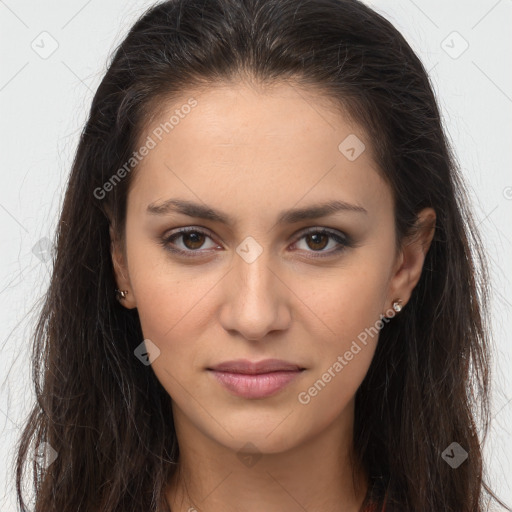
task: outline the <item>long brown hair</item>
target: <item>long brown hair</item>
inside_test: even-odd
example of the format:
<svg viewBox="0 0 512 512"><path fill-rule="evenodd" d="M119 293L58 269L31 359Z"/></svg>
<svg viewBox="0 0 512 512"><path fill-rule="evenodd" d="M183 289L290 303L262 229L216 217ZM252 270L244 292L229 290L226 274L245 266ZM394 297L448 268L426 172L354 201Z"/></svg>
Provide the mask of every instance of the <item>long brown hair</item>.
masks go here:
<svg viewBox="0 0 512 512"><path fill-rule="evenodd" d="M137 22L115 52L95 97L75 155L56 234L52 275L33 340L33 379L37 400L20 438L16 466L16 487L20 507L26 507L21 491L25 464L31 464L36 501L34 512L132 512L165 510L163 490L177 466L179 451L169 398L150 367L142 365L133 352L143 339L137 310L126 310L116 301L109 228L123 241L128 189L138 166L128 167L144 128L158 106L186 93L188 89L251 76L263 84L284 81L325 92L365 129L380 169L393 191L398 245L410 234L418 212L429 205L437 212L436 231L420 279L405 310L382 328L374 359L356 395L355 450L371 481L365 503L382 503L386 495L386 510L480 512L485 508L483 491L497 499L484 481L481 447L489 425L490 323L488 319L489 278L484 252L471 212L465 186L443 129L439 109L425 68L401 34L388 21L358 0L170 0L150 8ZM450 467L442 453L456 442L469 456L458 468ZM57 456L49 465L37 464L33 452L41 446L51 447Z"/></svg>

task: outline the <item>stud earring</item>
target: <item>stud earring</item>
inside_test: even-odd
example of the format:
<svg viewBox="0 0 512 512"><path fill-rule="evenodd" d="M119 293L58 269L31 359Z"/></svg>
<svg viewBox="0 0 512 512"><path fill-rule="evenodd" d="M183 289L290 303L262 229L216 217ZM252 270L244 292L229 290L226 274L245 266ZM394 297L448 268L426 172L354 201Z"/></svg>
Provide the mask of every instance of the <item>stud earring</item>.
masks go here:
<svg viewBox="0 0 512 512"><path fill-rule="evenodd" d="M393 301L392 306L393 310L398 313L399 312L402 310L402 301L401 299L397 299Z"/></svg>
<svg viewBox="0 0 512 512"><path fill-rule="evenodd" d="M124 290L119 290L117 289L115 290L116 294L116 298L119 302L120 301L126 298L126 296L128 293L128 291Z"/></svg>

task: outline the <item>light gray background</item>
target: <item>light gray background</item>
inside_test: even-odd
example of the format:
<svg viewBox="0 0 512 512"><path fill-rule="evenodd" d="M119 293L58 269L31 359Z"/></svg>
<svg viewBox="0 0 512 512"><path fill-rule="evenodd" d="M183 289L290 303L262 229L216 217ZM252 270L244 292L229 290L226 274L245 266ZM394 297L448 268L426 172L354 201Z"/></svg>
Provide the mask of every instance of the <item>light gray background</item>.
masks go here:
<svg viewBox="0 0 512 512"><path fill-rule="evenodd" d="M65 0L55 1L0 0L0 138L2 142L0 202L1 247L0 256L0 440L0 510L7 512L15 511L12 471L15 440L33 399L29 361L29 339L41 297L48 282L50 262L33 251L34 246L53 234L74 151L94 93L105 70L107 57L142 11L154 2L141 0ZM484 449L491 486L508 504L512 504L512 346L510 342L512 296L510 288L512 252L512 178L511 167L512 97L511 36L512 0L447 1L443 0L376 0L368 3L392 22L405 36L430 71L443 114L444 122L470 189L476 216L489 255L494 289L492 306L495 337L495 356L493 370L493 424Z"/></svg>

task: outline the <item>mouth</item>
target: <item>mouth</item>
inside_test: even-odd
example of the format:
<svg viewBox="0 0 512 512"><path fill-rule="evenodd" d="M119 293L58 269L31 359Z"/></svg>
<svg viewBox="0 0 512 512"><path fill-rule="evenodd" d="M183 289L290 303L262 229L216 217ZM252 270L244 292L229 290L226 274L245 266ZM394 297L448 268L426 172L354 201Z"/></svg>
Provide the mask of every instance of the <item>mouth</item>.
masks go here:
<svg viewBox="0 0 512 512"><path fill-rule="evenodd" d="M208 370L241 374L253 375L285 371L296 371L305 370L300 365L283 360L277 359L268 359L254 362L244 359L227 361L211 367Z"/></svg>
<svg viewBox="0 0 512 512"><path fill-rule="evenodd" d="M268 359L257 362L253 362L245 360L228 361L214 366L207 369L223 387L233 394L237 396L249 399L261 399L275 395L304 372L306 368L296 364L281 360L273 359Z"/></svg>

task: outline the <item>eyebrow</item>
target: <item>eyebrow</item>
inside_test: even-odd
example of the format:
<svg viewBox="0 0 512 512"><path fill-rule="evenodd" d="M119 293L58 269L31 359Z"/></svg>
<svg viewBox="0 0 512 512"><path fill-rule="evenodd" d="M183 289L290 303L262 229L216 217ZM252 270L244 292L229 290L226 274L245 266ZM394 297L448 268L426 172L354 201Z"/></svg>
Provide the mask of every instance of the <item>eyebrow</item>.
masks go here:
<svg viewBox="0 0 512 512"><path fill-rule="evenodd" d="M166 215L170 213L177 213L193 217L219 222L231 226L236 224L235 219L229 215L221 211L215 209L207 205L179 199L170 199L160 204L150 203L147 208L147 213L151 215ZM338 200L335 200L324 203L318 204L303 208L283 210L278 217L277 222L281 224L291 224L305 220L318 218L334 214L341 211L368 214L367 210L361 206L350 204L346 202Z"/></svg>

